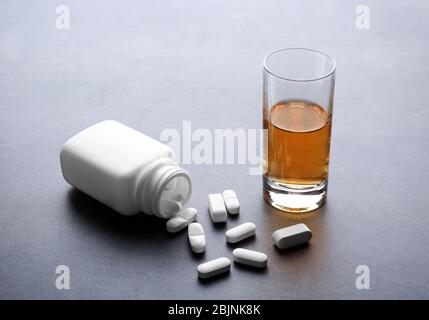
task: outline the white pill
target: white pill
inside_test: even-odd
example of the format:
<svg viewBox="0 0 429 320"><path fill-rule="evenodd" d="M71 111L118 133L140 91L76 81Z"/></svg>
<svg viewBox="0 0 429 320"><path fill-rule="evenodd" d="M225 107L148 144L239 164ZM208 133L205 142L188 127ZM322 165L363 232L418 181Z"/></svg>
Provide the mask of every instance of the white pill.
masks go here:
<svg viewBox="0 0 429 320"><path fill-rule="evenodd" d="M226 232L226 236L227 242L232 243L236 243L247 238L252 236L256 234L255 233L256 227L254 223L248 222L247 222L230 229Z"/></svg>
<svg viewBox="0 0 429 320"><path fill-rule="evenodd" d="M197 268L198 274L199 277L204 279L212 277L225 272L229 271L230 267L230 261L229 259L225 257L221 257L207 262L199 265Z"/></svg>
<svg viewBox="0 0 429 320"><path fill-rule="evenodd" d="M188 236L192 251L196 253L201 253L205 251L206 243L206 241L204 231L202 225L198 223L194 222L195 223L191 223L188 227Z"/></svg>
<svg viewBox="0 0 429 320"><path fill-rule="evenodd" d="M272 238L274 243L276 244L279 249L285 249L293 247L308 242L312 237L312 232L305 224L301 223L295 225L277 230L272 234Z"/></svg>
<svg viewBox="0 0 429 320"><path fill-rule="evenodd" d="M180 231L191 223L196 220L197 212L198 211L194 208L188 208L181 210L177 215L168 220L166 224L167 230L167 231L172 233Z"/></svg>
<svg viewBox="0 0 429 320"><path fill-rule="evenodd" d="M181 203L183 203L184 199L182 195L180 193L170 190L164 190L161 197L162 200L166 199L174 201Z"/></svg>
<svg viewBox="0 0 429 320"><path fill-rule="evenodd" d="M256 251L240 248L236 248L238 249L233 250L233 258L235 262L255 267L260 268L266 267L267 263L267 255L263 253Z"/></svg>
<svg viewBox="0 0 429 320"><path fill-rule="evenodd" d="M175 215L179 212L181 211L182 207L181 203L177 201L172 200L165 198L161 198L160 203L160 212L164 218L169 218Z"/></svg>
<svg viewBox="0 0 429 320"><path fill-rule="evenodd" d="M174 180L169 181L165 187L165 190L172 190L176 188L177 184L177 179L172 179Z"/></svg>
<svg viewBox="0 0 429 320"><path fill-rule="evenodd" d="M223 198L221 194L217 193L218 194L210 194L208 195L209 205L209 210L211 217L212 221L215 223L221 222L225 222L227 217L227 212Z"/></svg>
<svg viewBox="0 0 429 320"><path fill-rule="evenodd" d="M240 207L238 199L235 192L232 190L225 190L222 194L223 196L226 208L229 214L238 214L240 210Z"/></svg>

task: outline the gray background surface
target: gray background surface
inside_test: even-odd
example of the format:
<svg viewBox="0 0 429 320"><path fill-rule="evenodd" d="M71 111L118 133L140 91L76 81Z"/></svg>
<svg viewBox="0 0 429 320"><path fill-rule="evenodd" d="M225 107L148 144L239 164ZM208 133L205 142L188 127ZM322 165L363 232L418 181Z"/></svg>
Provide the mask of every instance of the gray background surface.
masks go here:
<svg viewBox="0 0 429 320"><path fill-rule="evenodd" d="M429 298L429 202L428 83L428 1L365 1L371 11L371 30L355 29L356 8L362 1L203 1L10 1L0 2L0 298L173 298L278 299L301 298ZM163 221L143 215L126 218L67 186L61 175L58 154L64 141L87 126L104 119L115 119L156 138L167 128L182 129L182 120L191 120L193 129L200 128L261 128L261 63L265 54L280 47L309 47L327 52L337 60L337 78L328 202L315 217L297 219L308 224L315 234L309 246L283 253L272 247L271 234L274 229L295 223L296 219L282 215L264 203L261 190L261 177L248 175L249 165L185 165L193 177L194 193L190 204L200 210L199 220L206 228L208 244L206 255L199 259L190 253L185 232L173 236L166 233ZM245 221L257 223L257 236L242 246L266 252L270 258L267 270L258 272L233 265L230 274L210 282L197 280L196 267L201 261L231 254L232 249L224 240L224 229ZM228 221L226 227L213 227L207 212L207 194L227 189L235 189L241 201L242 211L238 219ZM55 267L62 263L71 268L71 289L60 291L55 288ZM57 30L55 7L63 3L70 5L71 30ZM357 290L355 268L359 265L369 265L371 290Z"/></svg>

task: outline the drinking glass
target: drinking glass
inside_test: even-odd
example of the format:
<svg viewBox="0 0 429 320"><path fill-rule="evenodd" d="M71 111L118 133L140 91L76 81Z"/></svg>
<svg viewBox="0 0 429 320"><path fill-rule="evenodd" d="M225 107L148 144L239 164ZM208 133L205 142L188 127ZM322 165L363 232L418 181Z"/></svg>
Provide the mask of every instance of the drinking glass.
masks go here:
<svg viewBox="0 0 429 320"><path fill-rule="evenodd" d="M310 211L318 208L325 202L327 194L329 156L331 132L336 64L330 56L315 50L303 48L289 48L272 52L265 57L263 63L263 94L264 166L263 187L265 200L274 207L284 211L297 213Z"/></svg>

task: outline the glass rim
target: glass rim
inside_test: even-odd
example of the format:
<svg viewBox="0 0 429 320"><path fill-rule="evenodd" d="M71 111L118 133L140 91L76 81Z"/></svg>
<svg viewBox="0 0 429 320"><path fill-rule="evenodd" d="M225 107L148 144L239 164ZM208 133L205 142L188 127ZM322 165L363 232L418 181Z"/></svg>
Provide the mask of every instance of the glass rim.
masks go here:
<svg viewBox="0 0 429 320"><path fill-rule="evenodd" d="M322 80L329 77L335 73L336 69L336 61L330 56L320 51L308 48L300 47L292 47L290 48L284 48L273 51L269 53L265 56L263 60L263 64L264 70L273 76L285 80L295 82L309 82ZM297 50L308 51L319 54L329 59L332 63L332 67L329 72L325 75L319 77L308 79L295 79L282 76L277 74L268 68L267 63L268 59L273 55L280 52L285 51L289 51L292 50Z"/></svg>

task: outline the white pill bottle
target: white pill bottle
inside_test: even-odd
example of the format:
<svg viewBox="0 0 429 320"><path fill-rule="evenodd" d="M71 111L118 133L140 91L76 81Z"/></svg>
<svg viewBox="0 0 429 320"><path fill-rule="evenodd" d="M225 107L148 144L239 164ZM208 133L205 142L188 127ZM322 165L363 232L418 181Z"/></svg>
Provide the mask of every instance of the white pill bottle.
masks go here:
<svg viewBox="0 0 429 320"><path fill-rule="evenodd" d="M106 120L98 123L86 129L69 139L61 149L60 158L62 173L68 183L85 193L124 215L133 215L141 212L167 219L178 213L183 205L190 199L192 189L190 175L176 163L173 150L168 146L120 123L112 120Z"/></svg>

